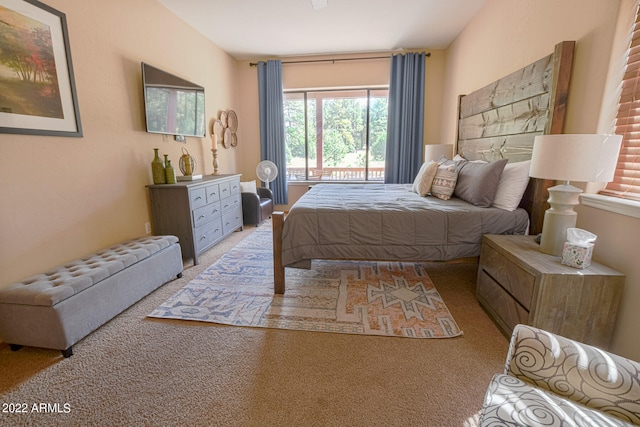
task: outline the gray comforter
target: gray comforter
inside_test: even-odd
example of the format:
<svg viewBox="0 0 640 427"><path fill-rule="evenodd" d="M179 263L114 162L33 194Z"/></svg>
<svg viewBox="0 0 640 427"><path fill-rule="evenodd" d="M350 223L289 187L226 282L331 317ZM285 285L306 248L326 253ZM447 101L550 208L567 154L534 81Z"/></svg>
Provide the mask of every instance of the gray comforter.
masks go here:
<svg viewBox="0 0 640 427"><path fill-rule="evenodd" d="M527 213L522 209L511 212L495 208L480 208L456 198L445 201L432 197L422 197L410 191L411 184L321 184L313 187L294 204L286 218L283 229L282 258L284 266L309 268L311 259L411 260L416 261L423 260L440 261L479 256L482 234L526 234L529 221Z"/></svg>

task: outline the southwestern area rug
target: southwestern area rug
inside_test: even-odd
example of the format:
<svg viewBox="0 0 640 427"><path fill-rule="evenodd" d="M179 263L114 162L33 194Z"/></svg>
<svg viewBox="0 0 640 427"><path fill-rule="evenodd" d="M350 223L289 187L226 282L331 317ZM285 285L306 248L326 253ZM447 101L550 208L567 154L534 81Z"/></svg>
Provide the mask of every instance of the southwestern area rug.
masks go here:
<svg viewBox="0 0 640 427"><path fill-rule="evenodd" d="M425 270L425 265L420 263L342 261L314 261L312 270L286 269L287 288L284 295L273 295L273 266L271 229L261 226L151 313L147 317L201 321L228 325L339 333L420 338L448 338L463 335Z"/></svg>

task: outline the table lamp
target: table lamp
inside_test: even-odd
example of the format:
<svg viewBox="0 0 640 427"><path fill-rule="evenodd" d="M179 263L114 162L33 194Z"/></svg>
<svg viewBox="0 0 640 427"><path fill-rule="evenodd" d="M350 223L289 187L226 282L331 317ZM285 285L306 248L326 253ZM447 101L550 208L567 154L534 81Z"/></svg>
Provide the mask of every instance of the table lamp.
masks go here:
<svg viewBox="0 0 640 427"><path fill-rule="evenodd" d="M562 185L557 185L548 189L550 208L545 212L540 247L542 252L557 256L561 255L567 236L566 230L576 226L577 214L572 208L579 204L579 195L582 190L569 184L570 181L587 182L610 182L613 178L622 139L621 135L569 134L535 136L529 176L536 178L564 181Z"/></svg>
<svg viewBox="0 0 640 427"><path fill-rule="evenodd" d="M433 161L439 162L437 161L443 156L447 157L445 158L451 159L453 154L453 144L426 144L424 147L424 162Z"/></svg>

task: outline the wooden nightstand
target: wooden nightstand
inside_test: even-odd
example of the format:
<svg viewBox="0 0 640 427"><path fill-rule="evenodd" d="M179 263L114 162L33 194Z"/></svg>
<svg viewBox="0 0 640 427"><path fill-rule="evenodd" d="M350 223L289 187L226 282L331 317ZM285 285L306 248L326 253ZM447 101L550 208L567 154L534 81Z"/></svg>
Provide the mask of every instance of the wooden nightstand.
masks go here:
<svg viewBox="0 0 640 427"><path fill-rule="evenodd" d="M594 263L587 269L576 269L561 264L561 258L543 254L532 236L484 235L479 265L476 293L479 302L494 320L506 336L510 336L515 325L521 323L537 327L576 340L608 349L613 331L625 281L624 275L600 264Z"/></svg>

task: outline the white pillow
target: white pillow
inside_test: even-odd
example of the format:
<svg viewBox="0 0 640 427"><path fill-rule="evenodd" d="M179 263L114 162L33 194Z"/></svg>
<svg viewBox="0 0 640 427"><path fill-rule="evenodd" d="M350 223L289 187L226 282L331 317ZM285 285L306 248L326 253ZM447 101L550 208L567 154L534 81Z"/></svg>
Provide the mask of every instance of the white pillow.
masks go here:
<svg viewBox="0 0 640 427"><path fill-rule="evenodd" d="M429 192L431 188L433 180L436 174L438 168L438 164L434 161L430 161L424 163L421 167L416 177L412 186L412 191L417 193L421 196L426 196Z"/></svg>
<svg viewBox="0 0 640 427"><path fill-rule="evenodd" d="M253 181L245 182L240 182L240 185L241 193L250 193L257 194L256 182L254 179Z"/></svg>
<svg viewBox="0 0 640 427"><path fill-rule="evenodd" d="M424 162L421 166L416 176L412 185L411 191L417 193L417 187L420 181L421 181L425 171L428 165L428 162Z"/></svg>
<svg viewBox="0 0 640 427"><path fill-rule="evenodd" d="M494 207L510 211L514 211L518 206L526 189L529 179L530 160L519 162L507 163L502 173L492 205Z"/></svg>

